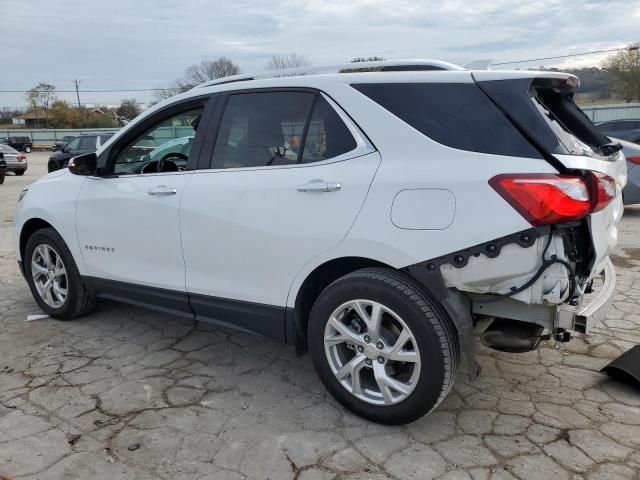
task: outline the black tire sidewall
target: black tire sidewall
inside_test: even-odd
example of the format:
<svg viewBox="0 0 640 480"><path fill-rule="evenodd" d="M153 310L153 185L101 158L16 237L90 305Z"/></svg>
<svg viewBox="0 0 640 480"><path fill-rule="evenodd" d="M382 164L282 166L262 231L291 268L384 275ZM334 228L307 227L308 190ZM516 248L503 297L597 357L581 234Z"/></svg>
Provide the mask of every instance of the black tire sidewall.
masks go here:
<svg viewBox="0 0 640 480"><path fill-rule="evenodd" d="M341 404L358 415L381 423L394 424L408 423L425 415L436 405L440 398L445 380L445 354L437 332L427 315L412 298L401 291L375 279L369 278L352 278L347 281L338 281L328 287L320 296L314 305L309 319L308 340L310 353L315 367L323 383ZM339 306L354 299L365 299L379 302L397 313L409 327L417 342L421 361L421 370L415 390L405 400L390 406L379 406L370 404L355 397L342 386L331 370L324 351L324 329L331 314ZM430 314L435 316L434 310L430 308Z"/></svg>
<svg viewBox="0 0 640 480"><path fill-rule="evenodd" d="M57 232L50 228L35 231L35 233L28 240L24 251L23 266L27 282L34 298L42 310L51 317L61 319L68 319L73 317L79 300L78 295L79 286L81 282L80 276L75 263L68 248L63 240ZM63 306L59 308L54 308L46 304L36 290L32 276L31 263L32 254L36 247L42 244L46 244L52 247L62 258L67 274L67 297Z"/></svg>

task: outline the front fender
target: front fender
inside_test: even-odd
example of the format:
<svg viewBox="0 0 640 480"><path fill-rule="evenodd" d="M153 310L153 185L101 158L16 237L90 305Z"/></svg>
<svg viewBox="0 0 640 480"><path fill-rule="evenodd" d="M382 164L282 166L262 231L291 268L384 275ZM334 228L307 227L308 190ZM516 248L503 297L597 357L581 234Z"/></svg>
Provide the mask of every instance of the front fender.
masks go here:
<svg viewBox="0 0 640 480"><path fill-rule="evenodd" d="M18 204L15 216L14 236L14 245L18 261L23 261L20 246L20 238L24 227L30 220L39 219L51 225L63 238L72 254L81 275L86 272L82 254L78 241L76 231L76 206L79 193L86 178L74 175L66 170L53 172L29 186L27 192Z"/></svg>

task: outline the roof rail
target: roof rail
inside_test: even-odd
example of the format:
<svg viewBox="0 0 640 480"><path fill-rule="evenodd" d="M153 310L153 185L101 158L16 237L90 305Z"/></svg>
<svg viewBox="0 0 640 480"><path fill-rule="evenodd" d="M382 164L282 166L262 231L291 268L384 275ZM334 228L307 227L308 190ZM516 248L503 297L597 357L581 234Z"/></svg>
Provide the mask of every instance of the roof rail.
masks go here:
<svg viewBox="0 0 640 480"><path fill-rule="evenodd" d="M247 74L242 74L225 77L205 82L194 87L194 89L223 84L250 80L291 76L298 76L312 74L332 72L339 72L342 70L349 70L351 71L365 69L379 68L383 71L407 71L430 70L465 70L457 65L437 60L419 59L402 59L400 60L393 60L354 62L339 64L301 67L276 70L269 70Z"/></svg>

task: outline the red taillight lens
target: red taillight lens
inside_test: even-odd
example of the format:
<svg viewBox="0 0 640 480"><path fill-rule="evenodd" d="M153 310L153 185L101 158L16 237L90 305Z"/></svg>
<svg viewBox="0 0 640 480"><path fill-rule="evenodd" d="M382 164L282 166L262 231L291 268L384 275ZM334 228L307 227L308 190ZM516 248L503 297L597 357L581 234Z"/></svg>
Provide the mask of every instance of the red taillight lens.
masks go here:
<svg viewBox="0 0 640 480"><path fill-rule="evenodd" d="M20 161L25 161L26 159L26 155L24 154L18 154L17 156L17 160Z"/></svg>
<svg viewBox="0 0 640 480"><path fill-rule="evenodd" d="M640 165L640 156L629 156L631 157L626 157L626 160L631 163L638 165Z"/></svg>
<svg viewBox="0 0 640 480"><path fill-rule="evenodd" d="M592 203L589 193L589 188L583 179L577 176L550 174L507 174L494 177L489 181L490 185L513 207L534 226L565 222L581 218L592 212Z"/></svg>
<svg viewBox="0 0 640 480"><path fill-rule="evenodd" d="M601 210L610 202L615 198L616 192L616 184L614 179L606 175L592 171L589 175L592 183L591 189L592 195L592 203L594 212Z"/></svg>

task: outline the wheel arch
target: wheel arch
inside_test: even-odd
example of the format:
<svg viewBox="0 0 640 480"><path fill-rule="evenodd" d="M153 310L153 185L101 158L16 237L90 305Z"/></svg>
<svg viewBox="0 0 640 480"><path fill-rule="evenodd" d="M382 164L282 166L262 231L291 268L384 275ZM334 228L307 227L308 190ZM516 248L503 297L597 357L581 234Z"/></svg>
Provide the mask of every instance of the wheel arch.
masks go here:
<svg viewBox="0 0 640 480"><path fill-rule="evenodd" d="M307 351L306 336L309 313L319 294L330 284L341 277L356 270L371 267L383 267L391 269L394 268L384 263L370 258L353 256L348 256L330 259L315 267L302 282L296 292L291 292L295 297L293 308L288 310L293 316L288 329L287 339L291 338L290 343L295 343L298 353L303 353Z"/></svg>
<svg viewBox="0 0 640 480"><path fill-rule="evenodd" d="M19 241L20 257L24 262L24 254L27 242L32 235L37 231L44 228L51 228L57 231L54 226L45 220L39 217L31 218L24 223L20 231Z"/></svg>

